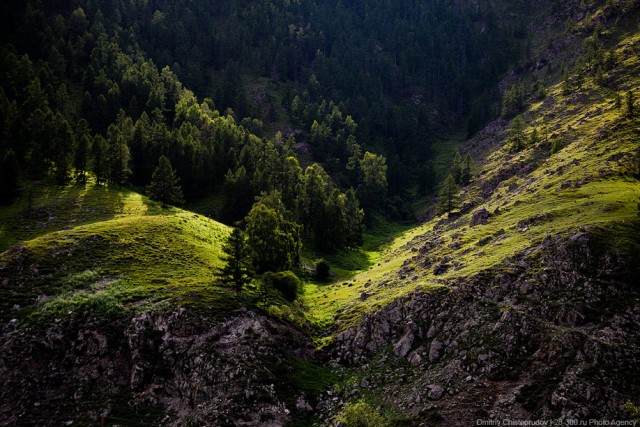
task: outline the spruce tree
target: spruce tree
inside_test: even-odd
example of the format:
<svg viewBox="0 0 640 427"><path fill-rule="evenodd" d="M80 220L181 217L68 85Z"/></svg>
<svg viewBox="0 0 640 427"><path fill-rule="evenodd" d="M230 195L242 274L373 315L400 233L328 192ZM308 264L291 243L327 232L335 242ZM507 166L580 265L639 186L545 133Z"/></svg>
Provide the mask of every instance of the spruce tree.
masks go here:
<svg viewBox="0 0 640 427"><path fill-rule="evenodd" d="M525 130L526 124L521 116L517 116L513 121L510 128L509 132L509 136L507 140L510 144L510 151L515 152L519 151L524 148L526 143L526 139Z"/></svg>
<svg viewBox="0 0 640 427"><path fill-rule="evenodd" d="M184 202L181 188L179 184L179 180L168 158L164 155L160 157L158 166L153 173L151 182L147 187L147 193L151 199L155 200L160 202L162 206L172 203L175 204L180 204Z"/></svg>
<svg viewBox="0 0 640 427"><path fill-rule="evenodd" d="M459 150L456 150L450 171L450 172L454 179L456 183L457 184L461 184L462 176L462 158L460 153Z"/></svg>
<svg viewBox="0 0 640 427"><path fill-rule="evenodd" d="M246 284L250 283L253 276L252 261L252 251L244 234L238 229L234 229L222 247L223 255L221 259L226 262L224 267L216 269L215 274L221 284L231 286L238 294Z"/></svg>
<svg viewBox="0 0 640 427"><path fill-rule="evenodd" d="M439 198L439 205L440 211L448 213L452 211L457 205L457 196L458 188L452 175L449 174L443 184L440 191Z"/></svg>
<svg viewBox="0 0 640 427"><path fill-rule="evenodd" d="M75 150L74 157L74 164L76 171L77 176L80 181L85 181L88 162L89 160L89 155L91 148L91 138L87 133L78 138Z"/></svg>
<svg viewBox="0 0 640 427"><path fill-rule="evenodd" d="M632 91L628 91L627 94L626 100L626 104L627 116L631 118L635 115L634 96Z"/></svg>
<svg viewBox="0 0 640 427"><path fill-rule="evenodd" d="M472 161L471 157L468 153L464 158L462 162L460 181L461 185L467 185L471 179L471 175Z"/></svg>
<svg viewBox="0 0 640 427"><path fill-rule="evenodd" d="M91 151L92 167L94 174L96 178L96 184L101 184L101 182L105 180L105 176L107 171L107 147L105 139L100 135L96 135L91 146Z"/></svg>
<svg viewBox="0 0 640 427"><path fill-rule="evenodd" d="M570 76L567 68L562 63L561 70L563 82L563 94L569 94L571 91L572 87L570 79Z"/></svg>

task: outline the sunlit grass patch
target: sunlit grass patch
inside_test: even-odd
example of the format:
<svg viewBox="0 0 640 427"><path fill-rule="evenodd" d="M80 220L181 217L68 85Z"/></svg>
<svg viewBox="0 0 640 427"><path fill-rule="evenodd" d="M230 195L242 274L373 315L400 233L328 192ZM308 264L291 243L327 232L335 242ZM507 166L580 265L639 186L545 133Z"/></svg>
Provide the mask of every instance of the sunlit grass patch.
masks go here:
<svg viewBox="0 0 640 427"><path fill-rule="evenodd" d="M37 220L19 217L25 208L23 200L19 200L16 206L2 210L2 215L14 224L23 225L26 231L15 233L4 241L19 240L18 245L0 255L0 264L9 272L9 288L3 306L3 317L16 314L10 307L17 307L24 313L50 312L57 315L84 310L109 315L118 315L152 306L161 301L172 301L176 304L212 303L235 298L232 291L216 287L213 275L214 268L220 265L221 246L230 228L200 215L174 208L162 208L142 195L125 190L97 188L89 184L83 189L40 185L37 197L32 197L30 209L45 207L48 221L45 226L39 227ZM55 222L48 220L49 216L56 217Z"/></svg>
<svg viewBox="0 0 640 427"><path fill-rule="evenodd" d="M11 205L0 209L0 252L6 250L13 244L51 232L71 228L79 225L102 221L117 217L159 214L163 211L158 205L145 197L129 190L96 185L92 179L85 184L79 184L73 181L63 187L47 182L25 182L19 198Z"/></svg>

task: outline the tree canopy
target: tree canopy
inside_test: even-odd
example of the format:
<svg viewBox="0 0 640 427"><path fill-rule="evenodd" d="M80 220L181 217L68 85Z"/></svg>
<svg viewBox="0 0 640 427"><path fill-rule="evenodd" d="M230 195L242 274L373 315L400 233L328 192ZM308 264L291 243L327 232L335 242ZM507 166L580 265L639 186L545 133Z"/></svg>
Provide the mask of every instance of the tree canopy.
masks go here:
<svg viewBox="0 0 640 427"><path fill-rule="evenodd" d="M268 206L268 201L255 203L251 210L245 219L249 245L254 250L254 264L258 272L272 271L277 272L287 270L299 263L301 246L301 226L294 222L285 218L285 210L278 197L276 206Z"/></svg>

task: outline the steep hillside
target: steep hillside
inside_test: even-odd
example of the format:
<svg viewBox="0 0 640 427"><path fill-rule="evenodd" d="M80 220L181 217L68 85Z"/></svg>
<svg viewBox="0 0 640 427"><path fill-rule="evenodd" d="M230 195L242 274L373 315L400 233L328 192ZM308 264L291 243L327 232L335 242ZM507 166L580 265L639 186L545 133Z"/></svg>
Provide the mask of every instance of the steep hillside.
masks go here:
<svg viewBox="0 0 640 427"><path fill-rule="evenodd" d="M623 100L638 97L640 66L640 37L635 29L624 25L611 30L604 40L614 52L615 65L596 81L580 51L560 55L577 61L569 80L547 87L544 98L528 97L523 113L522 147L513 147L514 121L500 119L490 124L468 143L466 150L474 156L477 168L474 179L460 193L459 210L435 217L396 239L377 260L377 265L343 283L310 289L307 295L312 315L317 321L336 316L333 356L350 368L340 395L344 402L363 400L389 418L417 425L424 420L436 425L475 425L478 419L627 419L630 415L623 407L628 400L638 404L640 350L637 345L640 320L638 277L640 230L638 221L640 132L637 113L631 113ZM589 12L578 14L576 36L564 46L575 46L593 30L594 22L606 23L605 13L594 5ZM324 416L340 411L339 406L328 401ZM547 66L559 70L559 62L550 61ZM519 78L534 80L536 76L524 73Z"/></svg>
<svg viewBox="0 0 640 427"><path fill-rule="evenodd" d="M334 378L329 371L312 363L313 351L310 340L290 325L260 313L265 310L255 308L259 298L250 291L239 297L230 289L216 286L212 270L220 264L221 242L229 233L230 228L207 218L175 208L165 208L132 191L103 188L91 182L84 186L59 187L36 182L16 204L1 210L3 250L0 259L0 273L2 290L0 339L2 347L0 425L93 424L98 423L135 425L200 423L220 425L281 425L291 418L290 409L299 405L303 414L309 399Z"/></svg>
<svg viewBox="0 0 640 427"><path fill-rule="evenodd" d="M638 173L638 119L629 117L625 106L616 107L616 91L588 80L579 91L563 95L564 82L550 87L544 100L534 101L522 116L527 124L524 130L525 148L516 152L508 141L511 123L503 119L493 122L467 144L467 149L475 155L477 171L474 180L459 195L459 208L448 214L437 216L396 239L388 248L377 266L354 277L350 286L337 285L326 289L319 298L334 297L342 303L326 302L335 309L344 310L344 305L363 306L363 310L418 287L437 286L444 279L468 277L503 262L506 258L539 244L548 236L566 235L576 228L606 227L610 223L623 223L637 219L640 190L636 177ZM638 82L635 78L640 71L640 36L635 34L624 38L616 48L619 64L608 73L609 84L622 94L636 90ZM384 284L369 298L361 298L361 292L371 293L370 285L375 282ZM531 135L535 129L539 136L531 143Z"/></svg>

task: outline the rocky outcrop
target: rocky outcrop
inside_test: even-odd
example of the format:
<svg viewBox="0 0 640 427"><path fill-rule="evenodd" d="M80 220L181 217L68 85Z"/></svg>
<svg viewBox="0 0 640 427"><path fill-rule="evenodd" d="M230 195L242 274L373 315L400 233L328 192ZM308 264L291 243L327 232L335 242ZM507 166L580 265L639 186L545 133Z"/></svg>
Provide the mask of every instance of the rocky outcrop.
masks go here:
<svg viewBox="0 0 640 427"><path fill-rule="evenodd" d="M132 318L118 321L111 325L85 324L77 319L51 325L36 333L18 327L5 333L0 344L3 348L0 371L4 383L0 387L0 425L38 425L63 424L70 421L81 424L85 423L135 421L148 425L183 425L188 421L196 425L279 426L286 424L294 412L309 411L313 402L291 384L292 358L310 360L313 354L310 340L294 328L273 319L245 309L221 320L210 315L180 309L164 314L139 313Z"/></svg>
<svg viewBox="0 0 640 427"><path fill-rule="evenodd" d="M360 366L386 365L390 356L399 361L406 360L410 368L386 371L369 385L377 389L394 405L411 412L416 419L441 419L445 425L474 425L479 418L538 419L542 418L593 419L607 417L624 420L628 415L622 408L640 386L640 350L634 343L640 342L640 307L637 288L629 271L638 271L629 255L639 247L607 251L598 237L586 232L579 232L567 238L547 238L538 247L530 249L501 266L468 280L451 281L448 286L428 292L420 291L395 301L376 313L364 315L358 325L337 335L332 355L337 361L358 370ZM386 352L390 342L393 346L393 353Z"/></svg>

